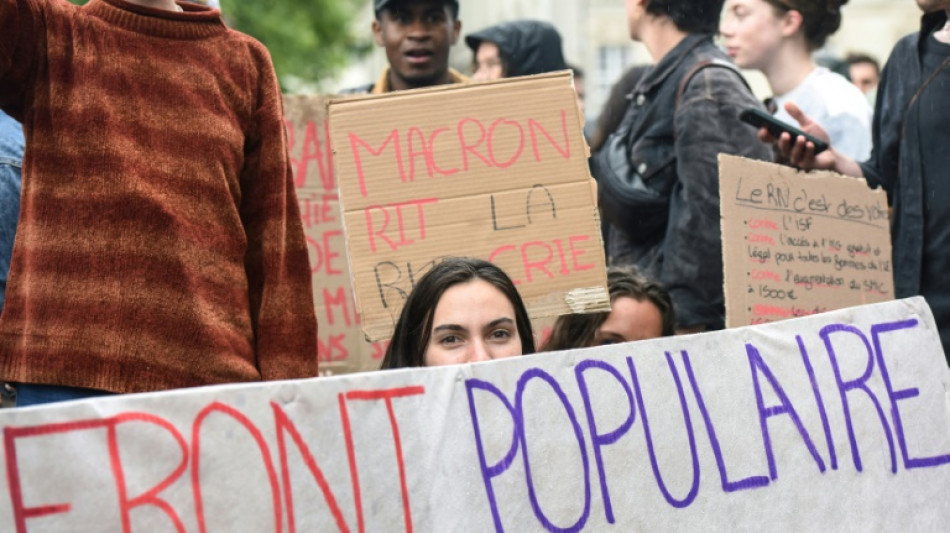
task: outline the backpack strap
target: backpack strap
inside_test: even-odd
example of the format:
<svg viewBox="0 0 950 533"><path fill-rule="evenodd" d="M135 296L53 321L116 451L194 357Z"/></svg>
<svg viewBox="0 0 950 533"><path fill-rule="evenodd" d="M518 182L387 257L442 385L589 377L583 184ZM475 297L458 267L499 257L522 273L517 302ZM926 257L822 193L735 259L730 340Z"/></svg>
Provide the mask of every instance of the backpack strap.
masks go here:
<svg viewBox="0 0 950 533"><path fill-rule="evenodd" d="M735 65L730 62L717 58L701 60L695 64L691 68L682 79L679 85L676 97L676 109L680 108L680 103L683 95L692 79L701 71L709 67L724 68L733 71L739 78L750 92L752 91L744 77Z"/></svg>

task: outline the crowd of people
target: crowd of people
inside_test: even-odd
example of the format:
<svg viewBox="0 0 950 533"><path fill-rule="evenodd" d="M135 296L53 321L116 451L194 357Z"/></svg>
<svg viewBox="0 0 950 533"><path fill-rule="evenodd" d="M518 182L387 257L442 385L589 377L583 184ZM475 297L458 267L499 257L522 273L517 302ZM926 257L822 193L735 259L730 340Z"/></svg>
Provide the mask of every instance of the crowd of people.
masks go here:
<svg viewBox="0 0 950 533"><path fill-rule="evenodd" d="M14 386L19 406L95 396L236 382L317 376L317 331L307 254L286 144L278 82L265 47L226 26L215 4L169 0L92 0L80 8L63 0L0 0L0 217L0 379ZM950 184L943 175L950 164L946 95L950 86L950 0L916 0L923 13L921 31L899 42L883 70L868 55L847 57L847 78L817 64L813 54L840 28L842 0L627 0L627 31L648 50L654 64L633 67L617 83L589 133L592 175L598 182L612 311L560 317L540 347L515 283L497 265L471 258L445 259L420 278L406 300L382 364L382 369L463 363L720 329L725 322L717 157L729 154L864 177L870 186L885 187L892 209L896 296L924 295L933 309L945 349L950 346L950 281L941 275L950 264ZM565 62L559 33L549 22L530 20L509 21L466 35L472 55L471 78L449 66L450 51L462 34L458 0L374 0L373 38L389 62L375 81L340 94L371 94L572 69L581 104L583 70ZM820 155L804 137L774 136L739 119L741 111L762 109L831 145ZM761 70L774 96L760 103L738 69Z"/></svg>

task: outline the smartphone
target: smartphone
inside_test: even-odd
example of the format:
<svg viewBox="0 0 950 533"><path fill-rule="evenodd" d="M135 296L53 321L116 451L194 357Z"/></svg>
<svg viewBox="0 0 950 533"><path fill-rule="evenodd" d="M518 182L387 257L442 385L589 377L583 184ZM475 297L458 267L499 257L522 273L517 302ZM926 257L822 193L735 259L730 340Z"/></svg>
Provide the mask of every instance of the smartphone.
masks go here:
<svg viewBox="0 0 950 533"><path fill-rule="evenodd" d="M809 142L814 143L816 155L830 148L827 143L813 136L808 134L797 128L779 120L770 114L758 108L749 108L742 111L739 116L739 119L757 128L765 128L769 131L771 135L777 138L785 131L790 134L794 143L797 135L803 137Z"/></svg>

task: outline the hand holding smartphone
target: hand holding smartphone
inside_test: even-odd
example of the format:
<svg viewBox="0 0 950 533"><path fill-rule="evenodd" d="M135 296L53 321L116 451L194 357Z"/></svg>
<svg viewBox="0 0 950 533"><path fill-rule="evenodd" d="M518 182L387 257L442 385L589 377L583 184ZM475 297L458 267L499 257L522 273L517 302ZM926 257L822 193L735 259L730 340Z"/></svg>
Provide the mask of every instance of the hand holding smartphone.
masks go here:
<svg viewBox="0 0 950 533"><path fill-rule="evenodd" d="M825 142L797 128L779 120L770 114L758 108L749 108L742 111L739 116L739 119L757 128L766 128L773 137L779 138L783 132L789 133L793 144L798 136L804 137L809 142L813 143L815 147L814 154L816 155L828 149L829 145Z"/></svg>

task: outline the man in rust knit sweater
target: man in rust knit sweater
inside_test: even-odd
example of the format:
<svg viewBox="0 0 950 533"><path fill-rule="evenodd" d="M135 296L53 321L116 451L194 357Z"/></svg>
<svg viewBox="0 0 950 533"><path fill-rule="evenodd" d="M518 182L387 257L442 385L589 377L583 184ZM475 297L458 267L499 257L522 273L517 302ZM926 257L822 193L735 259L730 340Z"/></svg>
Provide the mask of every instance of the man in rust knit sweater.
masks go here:
<svg viewBox="0 0 950 533"><path fill-rule="evenodd" d="M104 392L125 393L233 382L310 377L317 373L316 328L307 253L286 149L279 88L268 53L260 43L225 26L217 9L171 0L92 0L82 8L60 0L0 0L0 107L23 123L28 145L23 167L21 215L0 328L0 379L20 384L20 397L52 385L63 399Z"/></svg>

